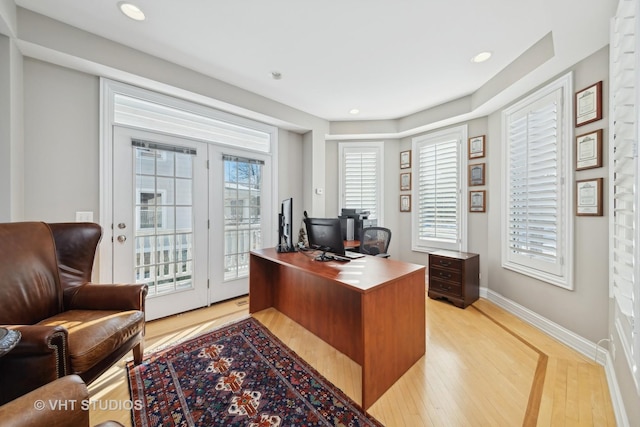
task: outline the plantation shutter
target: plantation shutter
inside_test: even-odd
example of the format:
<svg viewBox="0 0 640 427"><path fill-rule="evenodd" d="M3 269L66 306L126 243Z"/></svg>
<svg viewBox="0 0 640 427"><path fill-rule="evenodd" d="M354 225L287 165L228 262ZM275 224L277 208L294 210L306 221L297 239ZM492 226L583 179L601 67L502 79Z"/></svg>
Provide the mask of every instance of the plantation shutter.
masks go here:
<svg viewBox="0 0 640 427"><path fill-rule="evenodd" d="M508 140L509 179L508 196L508 257L510 261L522 264L548 273L562 275L562 260L559 253L561 230L559 215L561 209L562 195L559 191L561 180L559 173L559 132L558 119L561 90L556 90L509 117L507 126Z"/></svg>
<svg viewBox="0 0 640 427"><path fill-rule="evenodd" d="M420 144L418 150L418 223L418 240L435 240L457 244L459 237L459 188L458 167L459 159L458 148L460 144L457 138L440 142Z"/></svg>
<svg viewBox="0 0 640 427"><path fill-rule="evenodd" d="M638 1L621 1L612 26L611 57L611 92L612 96L610 106L612 121L610 159L611 196L610 211L611 230L610 273L610 285L615 302L614 315L614 322L637 386L640 391L640 341L638 337L638 323L640 316L640 291L638 258L639 254L637 247L640 242L638 218L638 199L637 190L639 174L638 169L637 143L638 139L638 88L637 84L638 74L637 69L639 58L637 50L637 25Z"/></svg>
<svg viewBox="0 0 640 427"><path fill-rule="evenodd" d="M378 206L379 196L378 198L380 184L378 174L380 155L378 148L360 148L345 148L343 155L343 208L349 208L362 209L370 212L369 219L375 219L379 218Z"/></svg>

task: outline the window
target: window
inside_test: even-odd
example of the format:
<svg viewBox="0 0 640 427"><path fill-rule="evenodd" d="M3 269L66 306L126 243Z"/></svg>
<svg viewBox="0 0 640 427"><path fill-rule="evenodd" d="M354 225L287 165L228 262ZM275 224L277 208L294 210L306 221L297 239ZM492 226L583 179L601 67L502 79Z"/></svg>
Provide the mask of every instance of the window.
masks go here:
<svg viewBox="0 0 640 427"><path fill-rule="evenodd" d="M611 53L611 95L610 109L612 128L610 129L611 141L609 154L610 164L610 201L609 205L610 231L610 294L615 300L613 315L615 329L618 336L637 390L640 392L640 339L638 323L640 318L640 269L638 245L640 241L639 227L640 217L638 206L638 184L639 170L637 149L638 137L638 110L637 19L638 1L625 2L621 1L612 24Z"/></svg>
<svg viewBox="0 0 640 427"><path fill-rule="evenodd" d="M262 247L262 225L260 199L263 185L262 175L264 161L223 155L224 165L225 187L224 197L225 211L224 280L231 280L242 277L247 277L249 272L249 251Z"/></svg>
<svg viewBox="0 0 640 427"><path fill-rule="evenodd" d="M461 146L467 139L467 126L461 126L413 138L412 142L414 165L414 178L416 182L413 190L414 208L412 214L413 233L412 240L412 249L418 251L430 251L436 249L466 250L466 243L464 231L466 227L466 199L461 196L466 177L465 169L462 164Z"/></svg>
<svg viewBox="0 0 640 427"><path fill-rule="evenodd" d="M369 219L378 219L378 225L382 225L383 211L382 207L383 199L383 169L382 165L383 151L383 142L373 142L369 143L339 143L340 160L340 188L342 189L341 208L349 208L362 209L370 212Z"/></svg>
<svg viewBox="0 0 640 427"><path fill-rule="evenodd" d="M503 228L504 232L503 267L507 268L562 287L572 289L572 224L570 217L573 190L571 185L570 164L572 144L571 101L572 97L571 73L505 110L503 114L503 132L505 167L503 200L504 214Z"/></svg>

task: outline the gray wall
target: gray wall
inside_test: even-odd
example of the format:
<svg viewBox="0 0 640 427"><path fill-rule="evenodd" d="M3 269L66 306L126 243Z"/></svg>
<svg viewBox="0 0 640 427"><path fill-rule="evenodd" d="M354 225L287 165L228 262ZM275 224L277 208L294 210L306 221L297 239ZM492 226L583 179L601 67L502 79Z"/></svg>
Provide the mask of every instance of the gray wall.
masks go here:
<svg viewBox="0 0 640 427"><path fill-rule="evenodd" d="M25 180L24 219L53 222L75 221L75 211L94 211L94 220L99 222L99 109L100 105L98 77L28 58L24 60L25 148L24 172Z"/></svg>

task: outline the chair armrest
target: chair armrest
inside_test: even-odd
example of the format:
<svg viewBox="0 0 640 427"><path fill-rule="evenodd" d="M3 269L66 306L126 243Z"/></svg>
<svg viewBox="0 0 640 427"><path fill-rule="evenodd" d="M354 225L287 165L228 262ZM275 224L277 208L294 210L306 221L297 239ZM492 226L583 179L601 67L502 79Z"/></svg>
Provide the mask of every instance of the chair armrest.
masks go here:
<svg viewBox="0 0 640 427"><path fill-rule="evenodd" d="M82 401L90 398L86 385L78 375L69 375L44 385L1 406L0 411L2 415L2 423L13 427L54 425L59 427L89 426L89 411L82 408Z"/></svg>
<svg viewBox="0 0 640 427"><path fill-rule="evenodd" d="M68 331L61 326L25 325L6 325L21 332L21 338L15 347L2 357L0 365L0 376L3 385L0 389L0 403L5 403L34 390L43 385L69 374L70 365L68 349ZM12 386L6 388L4 384L11 384Z"/></svg>
<svg viewBox="0 0 640 427"><path fill-rule="evenodd" d="M65 354L68 344L68 333L67 329L61 326L29 325L6 325L4 326L21 332L21 339L6 357L11 357L37 355L52 353L59 353L59 355ZM65 371L62 375L66 375Z"/></svg>
<svg viewBox="0 0 640 427"><path fill-rule="evenodd" d="M83 285L67 289L64 294L65 310L81 309L108 310L137 310L144 311L146 297L148 290L147 284L99 284L87 283Z"/></svg>

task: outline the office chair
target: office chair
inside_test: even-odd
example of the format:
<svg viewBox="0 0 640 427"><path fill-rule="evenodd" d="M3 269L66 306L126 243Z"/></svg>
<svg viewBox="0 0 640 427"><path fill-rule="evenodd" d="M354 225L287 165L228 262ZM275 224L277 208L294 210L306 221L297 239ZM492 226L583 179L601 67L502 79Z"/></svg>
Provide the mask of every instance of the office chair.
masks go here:
<svg viewBox="0 0 640 427"><path fill-rule="evenodd" d="M360 241L360 252L366 254L387 258L391 256L387 252L390 242L392 233L388 228L380 227L370 227L363 229Z"/></svg>

